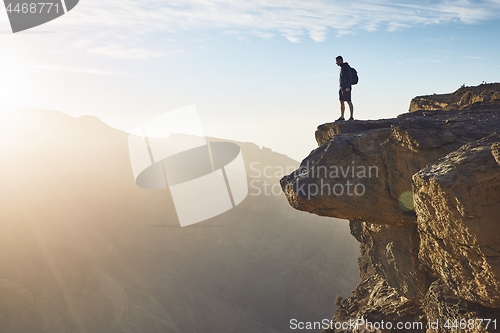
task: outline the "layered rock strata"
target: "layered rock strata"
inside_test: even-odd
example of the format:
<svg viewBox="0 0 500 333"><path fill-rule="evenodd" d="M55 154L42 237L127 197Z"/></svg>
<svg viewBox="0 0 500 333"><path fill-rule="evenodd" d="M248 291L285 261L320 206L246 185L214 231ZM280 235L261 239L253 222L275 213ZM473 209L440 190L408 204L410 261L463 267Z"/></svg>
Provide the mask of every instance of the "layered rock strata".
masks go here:
<svg viewBox="0 0 500 333"><path fill-rule="evenodd" d="M496 106L500 106L500 83L493 83L487 84L485 83L478 86L472 86L468 87L464 85L453 93L445 94L436 94L424 96L416 96L410 103L409 111L412 112L419 110L442 110L446 111L455 110L460 110Z"/></svg>
<svg viewBox="0 0 500 333"><path fill-rule="evenodd" d="M359 259L361 282L349 298L340 303L333 321L339 323L362 319L373 322L414 322L423 325L404 330L376 328L372 331L386 332L491 332L500 327L500 183L500 108L490 106L472 110L446 111L417 111L401 115L394 119L330 123L319 126L316 135L319 147L303 160L298 170L280 180L291 207L319 215L341 218L350 220L351 233L361 244L361 255ZM333 328L324 332L368 332L367 327L361 326L354 328ZM495 324L486 325L486 319L496 320Z"/></svg>

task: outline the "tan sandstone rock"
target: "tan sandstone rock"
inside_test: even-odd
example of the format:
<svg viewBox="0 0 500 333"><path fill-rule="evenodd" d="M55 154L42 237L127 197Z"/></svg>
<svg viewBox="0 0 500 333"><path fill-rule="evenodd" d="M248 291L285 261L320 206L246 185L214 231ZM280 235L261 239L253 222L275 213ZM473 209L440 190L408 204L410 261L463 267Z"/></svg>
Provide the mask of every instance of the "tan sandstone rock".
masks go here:
<svg viewBox="0 0 500 333"><path fill-rule="evenodd" d="M412 112L420 110L442 110L446 111L457 110L471 109L475 108L478 109L491 106L500 106L500 83L492 83L490 84L482 84L478 86L473 86L469 87L463 86L454 92L447 94L436 94L424 96L418 96L412 99L410 103L409 111Z"/></svg>
<svg viewBox="0 0 500 333"><path fill-rule="evenodd" d="M418 226L421 237L419 256L460 298L487 306L500 307L500 220L500 166L492 154L492 145L500 142L500 136L494 135L470 144L469 144L439 160L435 163L417 173L413 178Z"/></svg>
<svg viewBox="0 0 500 333"><path fill-rule="evenodd" d="M445 323L449 319L480 319L485 316L500 318L500 169L500 111L499 102L500 84L464 87L451 94L416 97L412 102L410 112L389 120L337 122L319 126L315 136L319 147L303 160L299 169L281 179L281 185L291 206L314 214L349 219L352 234L360 242L361 255L358 259L361 281L350 297L339 304L334 320L339 322L363 318L373 321L392 320ZM362 195L338 195L314 190L324 185L335 186L337 179L318 174L317 170L340 166L376 166L379 171L378 177L360 180L350 173L342 180L361 183L367 189ZM491 332L492 326L472 328L455 332ZM440 326L436 331L429 327L428 332L453 332ZM352 332L356 330L339 330L331 329L324 332ZM413 332L424 332L425 328Z"/></svg>

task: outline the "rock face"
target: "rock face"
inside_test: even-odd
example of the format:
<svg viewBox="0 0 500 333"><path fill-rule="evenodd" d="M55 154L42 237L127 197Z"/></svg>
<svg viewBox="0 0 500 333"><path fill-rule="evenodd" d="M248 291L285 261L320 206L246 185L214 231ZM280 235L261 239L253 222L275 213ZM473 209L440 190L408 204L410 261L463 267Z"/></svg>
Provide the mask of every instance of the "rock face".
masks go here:
<svg viewBox="0 0 500 333"><path fill-rule="evenodd" d="M414 175L415 196L418 226L421 237L421 249L419 255L420 260L433 269L460 298L500 309L500 225L500 165L493 155L493 149L500 140L500 136L496 133L483 139L466 145L448 155Z"/></svg>
<svg viewBox="0 0 500 333"><path fill-rule="evenodd" d="M489 84L482 84L479 86L475 86L469 87L463 86L454 92L449 94L439 94L424 96L417 96L411 101L409 111L412 112L420 110L442 110L446 111L455 110L460 110L493 106L500 106L500 83L493 83Z"/></svg>
<svg viewBox="0 0 500 333"><path fill-rule="evenodd" d="M282 188L294 208L320 215L348 219L352 234L361 244L361 255L358 260L361 282L349 298L341 302L333 319L336 324L362 319L379 324L382 320L391 324L413 322L422 324L403 331L393 326L391 331L436 332L493 332L500 327L500 201L500 108L491 103L497 95L488 92L488 101L467 109L452 111L451 107L441 107L449 111L417 111L401 115L394 119L330 123L319 126L316 135L319 147L303 160L299 169L281 179ZM459 96L458 110L466 106L465 96L491 87L498 89L500 84L463 88L450 95L450 100ZM389 332L388 327L368 327L360 324L356 327L332 327L324 332ZM434 95L413 99L411 109L428 109L422 100L434 100ZM485 319L497 320L487 327Z"/></svg>

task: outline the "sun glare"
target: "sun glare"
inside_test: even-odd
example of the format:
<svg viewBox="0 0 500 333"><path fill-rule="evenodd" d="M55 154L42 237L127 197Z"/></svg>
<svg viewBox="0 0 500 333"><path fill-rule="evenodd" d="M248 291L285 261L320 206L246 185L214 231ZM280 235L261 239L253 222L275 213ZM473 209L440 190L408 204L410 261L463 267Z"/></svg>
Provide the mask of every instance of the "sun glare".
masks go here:
<svg viewBox="0 0 500 333"><path fill-rule="evenodd" d="M2 78L0 81L0 105L5 106L22 105L26 105L28 101L24 100L27 92L26 75L25 71L22 65L15 59L11 55L7 54L5 50L0 50L0 73L2 73Z"/></svg>

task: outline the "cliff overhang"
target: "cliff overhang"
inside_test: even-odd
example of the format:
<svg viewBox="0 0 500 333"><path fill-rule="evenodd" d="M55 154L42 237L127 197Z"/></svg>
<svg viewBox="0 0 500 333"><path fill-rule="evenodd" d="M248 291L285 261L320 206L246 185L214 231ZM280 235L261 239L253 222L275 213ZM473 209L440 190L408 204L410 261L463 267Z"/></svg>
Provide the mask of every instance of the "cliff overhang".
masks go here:
<svg viewBox="0 0 500 333"><path fill-rule="evenodd" d="M424 102L437 97L418 97L412 101L413 112L403 114L394 119L328 123L318 127L316 137L319 147L311 152L302 162L299 169L281 179L281 186L291 206L297 209L320 215L350 220L351 233L361 244L361 255L359 259L361 282L350 298L340 304L334 319L340 321L364 317L373 320L411 320L426 323L437 320L458 319L483 319L493 315L500 319L500 224L500 212L500 106L493 103L496 92L491 93L490 84L468 89L462 88L454 96L465 102L464 96L474 101L475 96L490 96L487 103L474 103L453 109L430 110ZM469 332L485 332L480 328L475 328Z"/></svg>

